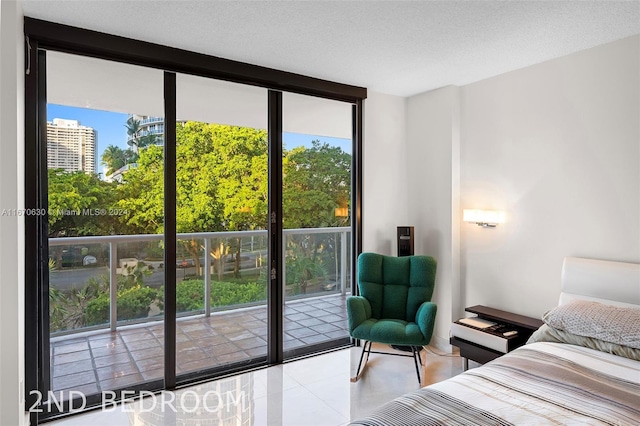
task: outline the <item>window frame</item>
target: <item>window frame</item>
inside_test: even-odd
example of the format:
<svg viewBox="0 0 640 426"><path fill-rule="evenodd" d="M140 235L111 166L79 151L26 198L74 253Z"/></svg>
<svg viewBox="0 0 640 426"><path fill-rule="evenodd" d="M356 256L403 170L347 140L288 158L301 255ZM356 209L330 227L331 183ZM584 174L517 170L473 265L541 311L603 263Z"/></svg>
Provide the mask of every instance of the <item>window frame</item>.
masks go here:
<svg viewBox="0 0 640 426"><path fill-rule="evenodd" d="M44 207L47 203L46 159L46 51L57 51L164 70L165 117L175 118L175 80L176 72L266 88L269 92L269 125L280 134L274 137L269 134L270 148L270 209L282 218L282 173L273 173L281 162L282 138L282 92L296 93L350 103L352 107L352 226L351 252L354 260L362 250L362 177L363 105L368 93L366 88L329 81L275 69L230 60L185 50L27 17L24 17L25 46L25 205L26 209ZM48 316L48 272L45 267L48 248L46 229L46 216L26 216L25 221L25 389L48 389L49 365L48 327L41 325ZM270 336L266 365L283 363L282 336L282 294L276 290L279 279L269 284L269 332L279 337L275 340ZM173 374L167 374L170 369L165 366L165 378L161 388L169 389L203 378L197 377L176 383L175 364L175 341L170 351L165 344L165 364L173 363ZM270 251L269 265L274 265L279 273L284 266L281 247L277 245ZM165 310L173 310L173 315L165 316L165 327L168 335L175 335L175 306L166 306ZM167 211L167 219L174 222L173 235L168 235L172 229L165 229L165 241L175 241L175 211ZM282 223L280 219L269 230L269 236L279 235L278 244L282 244ZM175 199L175 182L165 188L165 199ZM30 413L32 425L52 416L40 416L36 413ZM175 244L167 244L166 256L175 258ZM35 401L35 396L27 393L25 408L31 407ZM156 381L147 383L141 388L152 390L162 383ZM352 261L351 276L356 277L356 262ZM357 292L355 280L351 280L352 294ZM171 130L172 125L165 122L165 130ZM166 274L172 274L171 268L167 268ZM272 162L272 155L280 160Z"/></svg>

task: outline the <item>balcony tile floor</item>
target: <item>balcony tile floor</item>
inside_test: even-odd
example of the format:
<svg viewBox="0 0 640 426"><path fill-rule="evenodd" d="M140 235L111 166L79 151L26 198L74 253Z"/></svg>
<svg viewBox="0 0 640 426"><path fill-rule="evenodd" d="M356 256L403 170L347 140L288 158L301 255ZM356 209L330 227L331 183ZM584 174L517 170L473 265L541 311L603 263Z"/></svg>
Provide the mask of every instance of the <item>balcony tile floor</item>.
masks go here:
<svg viewBox="0 0 640 426"><path fill-rule="evenodd" d="M164 357L163 353L164 327L162 323L151 323L144 325L123 327L114 332L108 331L81 336L72 335L51 339L52 387L54 391L65 391L74 390L90 394L123 387L163 377ZM266 306L250 308L218 312L207 318L203 317L179 319L177 325L177 374L238 362L267 354L267 313ZM283 346L286 350L348 336L345 296L333 295L287 302L285 306L284 339Z"/></svg>

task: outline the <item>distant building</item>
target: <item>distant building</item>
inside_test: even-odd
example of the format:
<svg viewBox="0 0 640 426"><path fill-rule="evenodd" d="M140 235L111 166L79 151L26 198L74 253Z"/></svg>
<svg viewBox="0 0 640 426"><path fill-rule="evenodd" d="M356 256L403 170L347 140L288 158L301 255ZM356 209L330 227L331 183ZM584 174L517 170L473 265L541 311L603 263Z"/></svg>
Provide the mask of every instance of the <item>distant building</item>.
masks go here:
<svg viewBox="0 0 640 426"><path fill-rule="evenodd" d="M139 154L139 148L152 144L162 146L164 143L164 118L134 114L128 114L127 128L132 120L138 123L138 129L134 136L133 134L127 134L127 143L130 149ZM113 172L112 174L106 174L107 168L105 168L104 175L104 180L108 182L122 182L124 174L131 169L137 168L137 163L130 163Z"/></svg>
<svg viewBox="0 0 640 426"><path fill-rule="evenodd" d="M115 171L110 175L106 173L106 167L104 174L104 180L108 182L123 182L123 176L128 170L132 169L137 168L137 163L131 163L124 166Z"/></svg>
<svg viewBox="0 0 640 426"><path fill-rule="evenodd" d="M155 136L153 144L162 146L164 143L164 117L159 117L147 116L134 114L130 114L129 117L139 122L139 130L136 136L138 138L143 138L151 135ZM131 142L133 138L133 135L128 135L128 143L131 147Z"/></svg>
<svg viewBox="0 0 640 426"><path fill-rule="evenodd" d="M48 168L61 168L68 172L79 171L83 171L87 173L96 173L97 165L96 161L97 133L93 128L80 125L77 120L71 120L55 118L52 122L47 122L47 162Z"/></svg>

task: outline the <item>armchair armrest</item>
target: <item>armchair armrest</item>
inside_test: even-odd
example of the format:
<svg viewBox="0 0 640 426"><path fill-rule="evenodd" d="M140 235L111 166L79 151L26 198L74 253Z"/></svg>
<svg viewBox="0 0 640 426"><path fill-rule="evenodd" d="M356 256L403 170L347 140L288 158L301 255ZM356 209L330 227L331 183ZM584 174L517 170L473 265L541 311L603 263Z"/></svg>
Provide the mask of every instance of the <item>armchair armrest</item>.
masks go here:
<svg viewBox="0 0 640 426"><path fill-rule="evenodd" d="M351 296L346 299L347 307L348 320L349 330L351 332L363 322L371 317L372 313L370 302L365 298L361 296Z"/></svg>
<svg viewBox="0 0 640 426"><path fill-rule="evenodd" d="M437 310L437 305L431 301L422 303L417 312L415 321L425 338L429 340L432 335L435 323L435 319Z"/></svg>

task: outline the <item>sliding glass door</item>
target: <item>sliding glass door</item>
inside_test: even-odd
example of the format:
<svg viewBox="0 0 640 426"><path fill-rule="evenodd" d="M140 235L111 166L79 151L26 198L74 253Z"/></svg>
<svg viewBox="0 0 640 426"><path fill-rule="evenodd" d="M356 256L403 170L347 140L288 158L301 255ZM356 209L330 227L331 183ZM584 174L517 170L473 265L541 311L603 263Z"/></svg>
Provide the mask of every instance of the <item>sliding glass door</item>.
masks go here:
<svg viewBox="0 0 640 426"><path fill-rule="evenodd" d="M177 305L176 367L179 378L198 375L202 371L219 371L239 366L247 367L258 362L265 362L267 353L267 287L266 270L268 242L266 227L268 193L267 120L267 93L266 89L182 74L176 76L176 213L177 247L176 301Z"/></svg>
<svg viewBox="0 0 640 426"><path fill-rule="evenodd" d="M46 259L48 282L41 283L48 296L48 318L43 325L48 328L49 388L57 400L66 400L75 395L91 396L164 378L162 289L164 285L163 196L163 112L162 71L57 52L46 52L46 133L47 229L48 255Z"/></svg>
<svg viewBox="0 0 640 426"><path fill-rule="evenodd" d="M267 80L251 66L233 65L241 81L232 82L234 73L201 64L178 72L183 62L159 55L151 62L148 55L158 46L145 45L149 50L127 61L128 49L112 54L130 41L106 39L113 51L87 46L78 50L49 41L39 48L36 36L29 41L31 72L27 77L26 118L27 127L26 204L36 214L26 218L27 258L26 318L27 322L27 404L34 408L32 422L110 402L146 391L158 391L269 364L349 343L344 302L351 292L354 246L352 217L356 130L353 94L333 100L281 91L305 82L306 78L266 69ZM339 87L322 81L310 92L331 98ZM66 28L73 40L83 40L84 30ZM184 53L195 65L203 58ZM157 65L165 59L171 72Z"/></svg>
<svg viewBox="0 0 640 426"><path fill-rule="evenodd" d="M283 345L286 357L292 357L342 341L348 344L349 338L345 304L346 296L351 293L349 248L351 244L350 209L351 202L352 136L351 104L296 94L285 93L283 97L283 202L284 288L285 296Z"/></svg>

